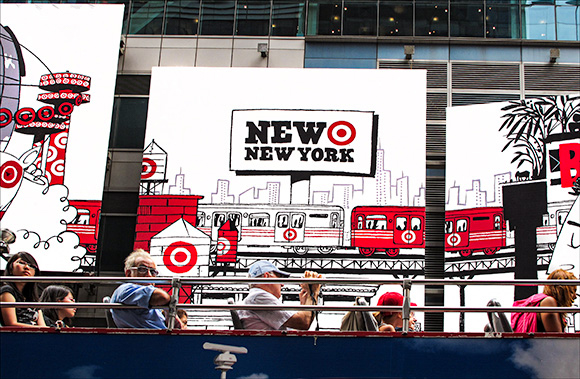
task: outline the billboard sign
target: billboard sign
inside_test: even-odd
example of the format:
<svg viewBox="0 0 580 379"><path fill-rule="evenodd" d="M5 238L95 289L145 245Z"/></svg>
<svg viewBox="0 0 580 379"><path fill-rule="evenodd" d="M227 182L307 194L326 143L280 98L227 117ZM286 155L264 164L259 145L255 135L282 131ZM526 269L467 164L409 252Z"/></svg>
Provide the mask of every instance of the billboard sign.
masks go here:
<svg viewBox="0 0 580 379"><path fill-rule="evenodd" d="M303 110L269 109L232 110L230 169L239 173L250 172L255 175L261 172L268 173L304 172L368 176L374 174L377 124L378 116L369 111Z"/></svg>

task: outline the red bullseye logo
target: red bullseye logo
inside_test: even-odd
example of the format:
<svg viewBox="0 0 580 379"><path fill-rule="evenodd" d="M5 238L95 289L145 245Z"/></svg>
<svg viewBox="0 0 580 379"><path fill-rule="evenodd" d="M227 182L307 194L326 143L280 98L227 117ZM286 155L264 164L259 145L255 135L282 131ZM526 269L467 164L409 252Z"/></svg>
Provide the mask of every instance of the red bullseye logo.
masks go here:
<svg viewBox="0 0 580 379"><path fill-rule="evenodd" d="M283 236L287 241L291 241L295 240L297 236L297 231L291 228L284 231Z"/></svg>
<svg viewBox="0 0 580 379"><path fill-rule="evenodd" d="M15 116L16 122L20 125L27 125L34 121L35 117L35 113L34 109L30 108L21 108L16 112Z"/></svg>
<svg viewBox="0 0 580 379"><path fill-rule="evenodd" d="M350 122L344 121L337 121L330 125L328 132L328 137L331 142L336 145L341 146L347 145L354 141L356 134L356 130L354 126Z"/></svg>
<svg viewBox="0 0 580 379"><path fill-rule="evenodd" d="M230 243L228 239L220 237L218 240L217 245L218 254L222 255L228 253L230 249Z"/></svg>
<svg viewBox="0 0 580 379"><path fill-rule="evenodd" d="M156 162L149 158L143 158L142 169L141 179L147 179L152 177L156 172L156 166L157 168Z"/></svg>
<svg viewBox="0 0 580 379"><path fill-rule="evenodd" d="M12 113L9 109L5 108L0 108L0 128L7 126L8 124L12 122Z"/></svg>
<svg viewBox="0 0 580 379"><path fill-rule="evenodd" d="M163 255L163 261L165 265L171 272L179 274L185 273L191 270L197 262L198 255L195 246L186 242L179 241L173 243L168 246Z"/></svg>
<svg viewBox="0 0 580 379"><path fill-rule="evenodd" d="M402 239L405 243L410 244L414 242L416 238L416 234L411 231L406 231L402 233Z"/></svg>
<svg viewBox="0 0 580 379"><path fill-rule="evenodd" d="M461 241L461 237L457 233L453 233L447 237L447 241L448 245L453 246L458 246Z"/></svg>
<svg viewBox="0 0 580 379"><path fill-rule="evenodd" d="M19 162L13 161L7 161L0 166L0 187L5 188L12 188L18 184L22 178L23 172L22 167Z"/></svg>

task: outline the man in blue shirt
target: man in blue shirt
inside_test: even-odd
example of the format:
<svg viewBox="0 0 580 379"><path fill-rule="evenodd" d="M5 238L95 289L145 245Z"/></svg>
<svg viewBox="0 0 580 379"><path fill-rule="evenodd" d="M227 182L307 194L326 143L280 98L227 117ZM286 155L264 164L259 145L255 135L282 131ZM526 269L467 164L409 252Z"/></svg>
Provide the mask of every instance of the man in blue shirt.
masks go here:
<svg viewBox="0 0 580 379"><path fill-rule="evenodd" d="M166 329L166 320L161 309L151 309L151 307L168 305L170 301L170 295L162 289L156 288L152 283L124 283L115 290L111 298L111 302L116 303L122 303L126 305L137 305L143 309L112 309L113 320L118 328L131 328ZM137 249L128 256L125 260L125 277L156 277L158 274L155 263L147 252L141 249ZM181 328L180 322L176 319L175 328Z"/></svg>

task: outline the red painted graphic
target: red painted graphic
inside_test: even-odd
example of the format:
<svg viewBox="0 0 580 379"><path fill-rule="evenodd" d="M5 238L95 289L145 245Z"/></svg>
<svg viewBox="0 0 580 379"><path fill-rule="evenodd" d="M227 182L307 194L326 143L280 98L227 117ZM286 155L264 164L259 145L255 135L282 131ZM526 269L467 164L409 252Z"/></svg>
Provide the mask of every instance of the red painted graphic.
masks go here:
<svg viewBox="0 0 580 379"><path fill-rule="evenodd" d="M163 254L163 261L166 267L171 271L177 274L182 274L191 270L197 262L198 255L195 246L189 243L180 241L171 244L166 248Z"/></svg>

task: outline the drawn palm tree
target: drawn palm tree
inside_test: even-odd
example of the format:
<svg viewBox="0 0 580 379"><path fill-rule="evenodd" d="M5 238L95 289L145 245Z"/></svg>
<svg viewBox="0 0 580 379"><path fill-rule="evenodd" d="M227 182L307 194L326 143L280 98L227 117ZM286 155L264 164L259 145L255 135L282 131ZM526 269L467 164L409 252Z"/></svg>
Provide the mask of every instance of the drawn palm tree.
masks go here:
<svg viewBox="0 0 580 379"><path fill-rule="evenodd" d="M570 128L571 120L580 113L580 96L567 96L550 96L546 97L513 101L502 109L506 114L502 116L505 120L498 131L507 130L506 137L508 141L502 150L502 152L512 145L516 150L512 163L517 162L518 169L527 162L532 166L531 179L544 179L546 175L546 139L550 134L559 133L570 133L574 131Z"/></svg>

